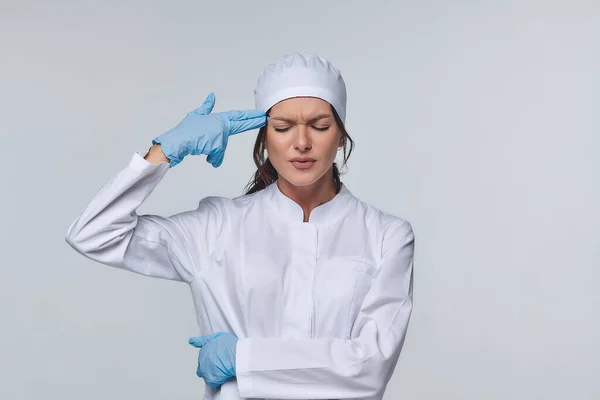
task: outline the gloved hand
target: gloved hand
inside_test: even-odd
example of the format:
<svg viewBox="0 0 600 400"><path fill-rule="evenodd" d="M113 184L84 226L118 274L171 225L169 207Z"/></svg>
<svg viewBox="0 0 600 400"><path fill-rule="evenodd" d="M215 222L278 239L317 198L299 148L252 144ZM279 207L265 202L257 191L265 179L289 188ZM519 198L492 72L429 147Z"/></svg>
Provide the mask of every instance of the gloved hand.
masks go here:
<svg viewBox="0 0 600 400"><path fill-rule="evenodd" d="M211 91L200 108L188 113L186 117L175 127L154 139L152 143L161 145L161 149L170 162L169 166L173 167L182 161L185 156L203 154L207 155L207 162L211 163L215 168L221 166L229 136L249 130L259 128L265 125L267 121L266 112L259 110L231 111L211 114L215 101L214 93Z"/></svg>
<svg viewBox="0 0 600 400"><path fill-rule="evenodd" d="M199 353L197 372L198 377L203 378L208 385L215 389L232 377L236 376L235 365L236 367L236 349L238 338L231 334L224 332L218 332L210 336L200 336L189 339L189 343L194 346L201 349Z"/></svg>

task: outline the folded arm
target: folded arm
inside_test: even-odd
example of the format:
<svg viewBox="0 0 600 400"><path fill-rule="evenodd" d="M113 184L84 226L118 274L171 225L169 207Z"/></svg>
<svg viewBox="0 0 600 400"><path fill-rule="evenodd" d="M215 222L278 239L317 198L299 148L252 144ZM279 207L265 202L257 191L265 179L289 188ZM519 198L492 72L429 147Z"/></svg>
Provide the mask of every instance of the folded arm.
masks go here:
<svg viewBox="0 0 600 400"><path fill-rule="evenodd" d="M361 308L353 329L353 340L331 338L299 339L257 338L239 339L237 346L236 372L240 396L246 398L321 399L344 398L368 398L382 394L395 369L405 338L412 309L412 280L414 245L414 237L410 223L404 221L391 228L384 238L382 253L382 265Z"/></svg>

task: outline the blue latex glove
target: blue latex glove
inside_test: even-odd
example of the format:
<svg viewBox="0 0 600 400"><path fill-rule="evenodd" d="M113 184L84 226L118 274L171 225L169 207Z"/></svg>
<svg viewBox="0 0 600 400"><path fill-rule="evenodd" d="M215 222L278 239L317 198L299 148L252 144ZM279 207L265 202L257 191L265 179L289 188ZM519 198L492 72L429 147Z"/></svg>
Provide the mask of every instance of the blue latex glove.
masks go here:
<svg viewBox="0 0 600 400"><path fill-rule="evenodd" d="M210 336L200 336L189 339L189 343L194 346L201 349L199 353L197 372L198 377L203 378L208 385L215 389L231 378L236 376L235 365L236 367L236 349L238 338L231 334L224 332L218 332Z"/></svg>
<svg viewBox="0 0 600 400"><path fill-rule="evenodd" d="M264 126L268 120L263 110L254 110L232 111L210 114L215 104L215 97L212 91L207 97L201 107L189 113L176 127L153 139L152 144L161 144L161 150L170 161L169 167L173 167L182 161L185 156L204 154L208 156L206 161L218 168L222 163L229 136Z"/></svg>

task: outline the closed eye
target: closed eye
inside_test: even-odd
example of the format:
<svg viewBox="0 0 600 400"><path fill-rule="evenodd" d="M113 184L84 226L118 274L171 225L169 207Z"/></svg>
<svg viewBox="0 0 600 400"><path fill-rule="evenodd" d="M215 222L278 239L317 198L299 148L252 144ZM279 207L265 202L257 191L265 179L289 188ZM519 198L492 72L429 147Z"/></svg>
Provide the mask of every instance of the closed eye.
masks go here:
<svg viewBox="0 0 600 400"><path fill-rule="evenodd" d="M312 128L318 131L327 131L330 127L331 126L324 127L320 127L312 126ZM274 130L277 132L285 132L292 128L290 127L284 128L280 128L274 127Z"/></svg>

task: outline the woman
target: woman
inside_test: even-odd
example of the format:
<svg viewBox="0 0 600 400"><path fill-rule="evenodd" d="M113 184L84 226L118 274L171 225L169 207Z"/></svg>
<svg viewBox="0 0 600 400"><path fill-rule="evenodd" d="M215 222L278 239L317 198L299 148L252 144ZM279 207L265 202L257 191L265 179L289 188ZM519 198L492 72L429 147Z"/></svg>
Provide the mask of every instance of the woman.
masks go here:
<svg viewBox="0 0 600 400"><path fill-rule="evenodd" d="M175 128L156 138L146 156L136 153L126 167L101 189L68 231L66 241L81 254L99 262L146 275L186 282L191 286L201 336L191 338L189 343L201 349L196 373L207 382L205 399L276 398L299 399L381 399L397 362L404 340L412 308L413 231L409 222L383 212L357 199L341 182L334 160L338 151L343 148L346 161L351 140L345 130L346 87L338 70L325 60L313 54L296 54L284 57L267 67L260 77L255 91L256 109L211 114L215 96L211 93L200 108L190 113ZM204 154L215 168L222 163L229 135L260 128L254 154L258 169L245 195L232 199L221 197L205 197L196 209L165 217L154 215L139 215L135 212L169 170L189 155Z"/></svg>

